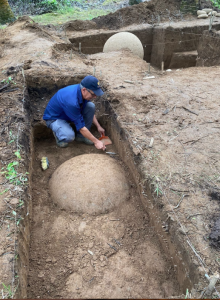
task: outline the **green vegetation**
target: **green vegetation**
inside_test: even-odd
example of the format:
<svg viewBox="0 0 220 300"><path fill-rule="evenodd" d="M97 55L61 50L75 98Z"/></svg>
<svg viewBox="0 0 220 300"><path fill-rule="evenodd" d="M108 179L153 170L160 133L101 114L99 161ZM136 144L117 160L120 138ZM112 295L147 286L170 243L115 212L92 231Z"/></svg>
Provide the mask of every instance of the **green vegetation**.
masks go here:
<svg viewBox="0 0 220 300"><path fill-rule="evenodd" d="M102 5L104 6L107 5L111 5L113 2L112 0L105 0ZM119 0L114 0L114 4L115 3L119 3L121 1Z"/></svg>
<svg viewBox="0 0 220 300"><path fill-rule="evenodd" d="M44 25L49 24L57 25L58 24L62 24L68 21L76 19L83 20L90 20L94 18L99 16L108 14L110 11L107 10L95 9L86 10L82 10L78 8L64 8L54 13L49 13L41 15L32 16L32 19L36 22Z"/></svg>
<svg viewBox="0 0 220 300"><path fill-rule="evenodd" d="M0 82L3 83L8 83L6 84L12 83L16 84L13 80L13 78L11 77L6 78L8 79L4 79Z"/></svg>
<svg viewBox="0 0 220 300"><path fill-rule="evenodd" d="M15 17L7 0L0 0L0 24L6 24L7 22L11 22L15 20Z"/></svg>
<svg viewBox="0 0 220 300"><path fill-rule="evenodd" d="M11 183L15 185L19 185L24 184L26 183L28 179L27 178L27 171L25 174L21 173L18 173L17 168L19 166L19 162L17 161L13 161L8 164L6 168L4 167L0 170L2 170L1 174L5 175L5 178ZM20 153L21 152L17 151L15 152L15 156L19 159L21 159Z"/></svg>
<svg viewBox="0 0 220 300"><path fill-rule="evenodd" d="M215 7L220 8L220 0L211 0L211 1L214 5Z"/></svg>
<svg viewBox="0 0 220 300"><path fill-rule="evenodd" d="M23 15L29 15L34 21L43 25L51 24L54 25L59 25L71 20L90 20L96 17L100 16L105 15L116 10L117 9L117 5L121 0L42 0L9 0L10 7L16 17L19 17ZM0 26L0 29L4 29L6 27Z"/></svg>
<svg viewBox="0 0 220 300"><path fill-rule="evenodd" d="M2 282L3 289L3 293L4 295L5 293L4 298L8 299L12 299L14 295L14 293L13 293L10 285L8 285L8 286L3 283Z"/></svg>

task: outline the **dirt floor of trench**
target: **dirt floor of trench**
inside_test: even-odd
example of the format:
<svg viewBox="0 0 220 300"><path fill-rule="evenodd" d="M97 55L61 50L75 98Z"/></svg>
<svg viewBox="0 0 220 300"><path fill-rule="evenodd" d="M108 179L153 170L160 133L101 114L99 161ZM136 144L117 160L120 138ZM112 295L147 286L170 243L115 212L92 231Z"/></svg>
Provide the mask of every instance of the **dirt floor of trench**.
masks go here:
<svg viewBox="0 0 220 300"><path fill-rule="evenodd" d="M130 187L129 199L112 212L95 216L87 214L80 215L60 208L53 203L48 190L48 183L55 169L64 162L76 156L91 153L100 153L95 147L73 142L65 150L56 146L55 139L51 136L46 139L35 139L34 148L34 154L32 192L33 203L30 250L30 267L28 283L28 298L142 298L146 297L153 298L164 298L179 294L179 286L175 278L175 268L172 263L168 261L160 247L154 228L150 225L148 215L144 210L135 185L127 168L122 162L117 154L111 156L124 168ZM49 170L43 171L39 162L43 156L47 156L50 164ZM109 145L107 151L117 153L117 149L113 145Z"/></svg>

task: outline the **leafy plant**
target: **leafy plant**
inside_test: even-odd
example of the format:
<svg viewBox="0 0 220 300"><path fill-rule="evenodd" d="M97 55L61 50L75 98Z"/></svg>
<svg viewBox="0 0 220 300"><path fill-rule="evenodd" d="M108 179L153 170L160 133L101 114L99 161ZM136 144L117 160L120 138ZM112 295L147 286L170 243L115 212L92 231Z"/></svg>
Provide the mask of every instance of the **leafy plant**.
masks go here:
<svg viewBox="0 0 220 300"><path fill-rule="evenodd" d="M8 179L10 183L14 183L14 180L15 182L17 176L17 172L14 167L20 164L18 163L20 162L14 161L8 164L5 171L1 172L1 174L4 174L6 179ZM2 170L4 170L5 169L3 166Z"/></svg>
<svg viewBox="0 0 220 300"><path fill-rule="evenodd" d="M58 9L58 2L55 0L44 0L43 2L42 0L39 6L41 7L45 7L44 8L47 12L54 11Z"/></svg>
<svg viewBox="0 0 220 300"><path fill-rule="evenodd" d="M11 130L9 132L9 137L10 139L9 144L13 142L14 142L15 138Z"/></svg>
<svg viewBox="0 0 220 300"><path fill-rule="evenodd" d="M155 188L154 192L156 193L157 197L161 194L162 196L163 194L163 193L161 189L160 188L158 183L155 184Z"/></svg>
<svg viewBox="0 0 220 300"><path fill-rule="evenodd" d="M3 283L2 282L3 288L3 292L6 293L5 297L4 298L12 299L13 297L14 296L10 285L8 285L8 286Z"/></svg>
<svg viewBox="0 0 220 300"><path fill-rule="evenodd" d="M26 172L25 174L22 173L18 174L17 170L14 168L19 165L19 162L17 161L13 161L7 165L6 169L6 171L4 166L2 169L1 175L2 174L4 174L6 179L10 181L9 182L15 185L26 184L24 183L28 180L26 175L30 173Z"/></svg>
<svg viewBox="0 0 220 300"><path fill-rule="evenodd" d="M0 195L1 195L8 191L8 189L5 189L4 191L0 193Z"/></svg>
<svg viewBox="0 0 220 300"><path fill-rule="evenodd" d="M21 159L20 151L19 150L14 153L17 158L20 159Z"/></svg>
<svg viewBox="0 0 220 300"><path fill-rule="evenodd" d="M211 0L211 1L214 5L216 7L220 8L220 0Z"/></svg>
<svg viewBox="0 0 220 300"><path fill-rule="evenodd" d="M19 201L19 205L18 203L17 208L22 207L24 205L24 201L20 199Z"/></svg>
<svg viewBox="0 0 220 300"><path fill-rule="evenodd" d="M11 76L6 79L4 79L0 82L3 83L7 83L7 84L11 83L16 84L13 80L13 78Z"/></svg>

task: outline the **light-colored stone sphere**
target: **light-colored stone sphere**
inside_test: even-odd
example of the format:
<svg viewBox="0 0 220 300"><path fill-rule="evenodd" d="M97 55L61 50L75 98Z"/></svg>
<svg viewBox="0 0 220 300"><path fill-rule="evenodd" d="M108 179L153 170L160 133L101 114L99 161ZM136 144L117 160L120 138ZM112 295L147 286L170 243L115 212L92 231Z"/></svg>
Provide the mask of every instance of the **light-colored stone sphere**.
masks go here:
<svg viewBox="0 0 220 300"><path fill-rule="evenodd" d="M56 169L51 178L49 184L50 193L54 202L64 209L73 211L78 213L99 214L110 212L116 208L119 204L128 199L129 193L129 187L123 170L118 162L109 156L101 154L83 154L75 157L65 162Z"/></svg>
<svg viewBox="0 0 220 300"><path fill-rule="evenodd" d="M144 55L144 50L141 42L138 38L138 37L131 33L127 32L121 32L116 34L115 34L108 39L105 44L103 50L103 52L107 53L108 52L117 51L126 48L130 49L132 52L134 54L138 56L142 59L143 59Z"/></svg>

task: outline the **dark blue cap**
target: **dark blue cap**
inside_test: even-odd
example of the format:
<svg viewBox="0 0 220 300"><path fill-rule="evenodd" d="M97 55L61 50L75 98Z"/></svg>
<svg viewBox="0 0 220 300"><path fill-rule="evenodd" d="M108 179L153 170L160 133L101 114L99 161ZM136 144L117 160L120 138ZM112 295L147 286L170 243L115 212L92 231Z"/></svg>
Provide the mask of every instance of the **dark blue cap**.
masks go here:
<svg viewBox="0 0 220 300"><path fill-rule="evenodd" d="M86 88L94 92L96 96L102 96L104 93L101 88L100 85L100 84L97 78L93 76L89 75L90 76L86 76L81 82L81 85Z"/></svg>

